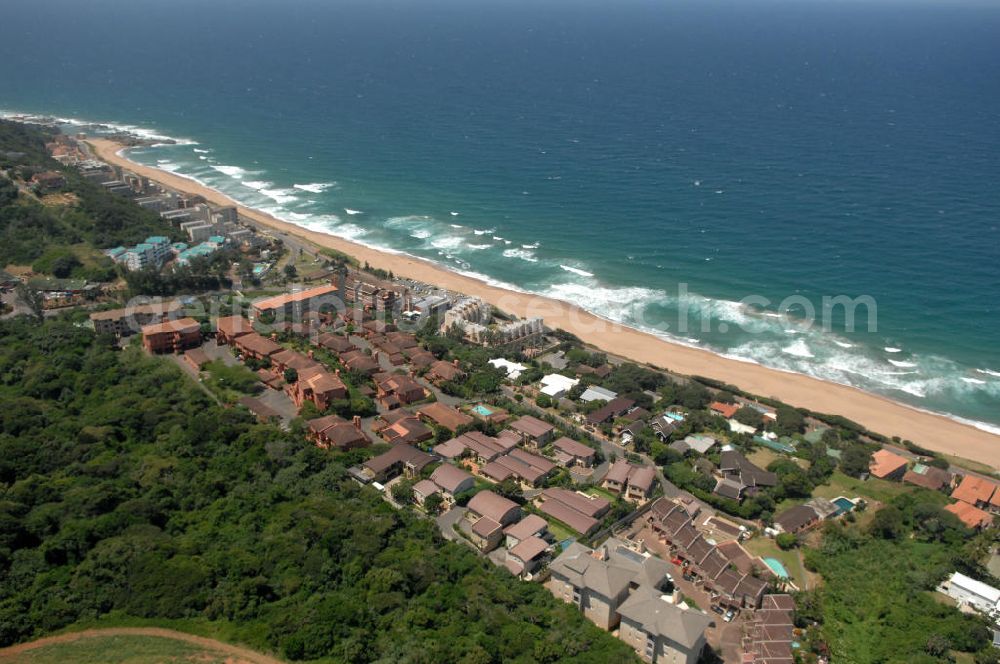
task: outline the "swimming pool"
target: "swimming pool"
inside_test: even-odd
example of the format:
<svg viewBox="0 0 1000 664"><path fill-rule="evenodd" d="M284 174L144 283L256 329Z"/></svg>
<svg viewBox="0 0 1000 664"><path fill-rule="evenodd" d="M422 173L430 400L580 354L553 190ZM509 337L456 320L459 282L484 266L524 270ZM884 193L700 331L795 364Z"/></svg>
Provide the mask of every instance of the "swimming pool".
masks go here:
<svg viewBox="0 0 1000 664"><path fill-rule="evenodd" d="M855 506L853 501L845 497L841 496L831 501L839 508L835 516L839 516L853 510Z"/></svg>
<svg viewBox="0 0 1000 664"><path fill-rule="evenodd" d="M471 409L479 415L483 417L489 417L493 415L494 411L482 404L478 404Z"/></svg>
<svg viewBox="0 0 1000 664"><path fill-rule="evenodd" d="M780 561L774 558L767 557L763 559L768 566L779 577L785 579L789 578L789 575L786 569Z"/></svg>

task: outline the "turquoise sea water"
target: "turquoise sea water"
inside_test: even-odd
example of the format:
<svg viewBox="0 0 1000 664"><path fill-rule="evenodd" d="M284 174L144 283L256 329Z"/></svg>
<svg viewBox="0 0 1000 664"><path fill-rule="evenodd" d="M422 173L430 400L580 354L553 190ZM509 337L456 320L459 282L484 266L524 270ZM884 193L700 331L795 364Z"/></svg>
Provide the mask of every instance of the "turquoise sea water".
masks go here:
<svg viewBox="0 0 1000 664"><path fill-rule="evenodd" d="M994 426L1000 425L1000 187L1000 8L995 4L907 2L546 2L261 2L165 3L43 0L6 8L0 27L0 109L127 124L186 141L132 152L131 157L193 178L297 224L430 259L497 283L572 301L604 316L729 356L861 387L914 405ZM828 330L799 323L804 310L838 294L877 302L877 327L847 331L836 311ZM771 302L761 309L742 306L748 295ZM785 298L795 298L790 316L776 310Z"/></svg>

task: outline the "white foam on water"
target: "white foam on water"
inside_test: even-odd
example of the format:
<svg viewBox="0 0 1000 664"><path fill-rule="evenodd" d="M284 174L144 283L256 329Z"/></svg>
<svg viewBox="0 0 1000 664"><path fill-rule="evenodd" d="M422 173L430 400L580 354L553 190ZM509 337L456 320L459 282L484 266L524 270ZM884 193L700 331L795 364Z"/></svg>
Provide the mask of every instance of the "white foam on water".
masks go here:
<svg viewBox="0 0 1000 664"><path fill-rule="evenodd" d="M418 239L428 239L432 234L430 230L420 229L410 233L410 237Z"/></svg>
<svg viewBox="0 0 1000 664"><path fill-rule="evenodd" d="M312 193L319 194L337 185L335 182L318 182L320 183L293 184L293 188Z"/></svg>
<svg viewBox="0 0 1000 664"><path fill-rule="evenodd" d="M521 247L525 249L537 249L540 245L540 243L536 242L532 244L522 244Z"/></svg>
<svg viewBox="0 0 1000 664"><path fill-rule="evenodd" d="M484 250L493 247L494 245L490 243L484 244L467 244L466 247L471 250L479 251L480 250Z"/></svg>
<svg viewBox="0 0 1000 664"><path fill-rule="evenodd" d="M987 383L986 381L979 379L968 377L961 377L961 380L967 383L974 385L986 385Z"/></svg>
<svg viewBox="0 0 1000 664"><path fill-rule="evenodd" d="M842 348L850 348L854 347L854 344L836 340L832 341L837 345Z"/></svg>
<svg viewBox="0 0 1000 664"><path fill-rule="evenodd" d="M199 155L199 159L207 161L208 158L203 155Z"/></svg>
<svg viewBox="0 0 1000 664"><path fill-rule="evenodd" d="M1000 378L1000 371L997 371L989 369L976 369L976 372L981 374L990 376Z"/></svg>
<svg viewBox="0 0 1000 664"><path fill-rule="evenodd" d="M560 268L566 271L585 277L593 277L594 274L581 269L570 266L564 265L560 265Z"/></svg>
<svg viewBox="0 0 1000 664"><path fill-rule="evenodd" d="M344 212L347 214L352 216L357 215L363 214L363 211L349 208L344 208Z"/></svg>
<svg viewBox="0 0 1000 664"><path fill-rule="evenodd" d="M459 216L460 213L456 211L451 211L450 214L452 216Z"/></svg>
<svg viewBox="0 0 1000 664"><path fill-rule="evenodd" d="M198 153L208 153L211 151L206 149L193 148L193 152Z"/></svg>
<svg viewBox="0 0 1000 664"><path fill-rule="evenodd" d="M518 249L519 248L505 249L502 255L507 258L515 258L531 262L538 262L538 260L530 250Z"/></svg>
<svg viewBox="0 0 1000 664"><path fill-rule="evenodd" d="M273 183L268 181L260 181L244 180L246 181L241 181L241 185L249 188L255 190L259 191L273 186Z"/></svg>
<svg viewBox="0 0 1000 664"><path fill-rule="evenodd" d="M474 231L473 231L475 235L480 235L491 234L495 232L497 230L494 228L490 229L474 229Z"/></svg>
<svg viewBox="0 0 1000 664"><path fill-rule="evenodd" d="M890 347L886 346L888 347L884 347L884 351L888 353L893 353L893 354L897 353L902 352L902 349L893 347Z"/></svg>
<svg viewBox="0 0 1000 664"><path fill-rule="evenodd" d="M493 240L498 241L506 241L503 237L494 235L492 237Z"/></svg>
<svg viewBox="0 0 1000 664"><path fill-rule="evenodd" d="M887 361L894 366L900 368L913 368L919 365L913 362L903 361L898 361L890 359Z"/></svg>
<svg viewBox="0 0 1000 664"><path fill-rule="evenodd" d="M806 341L802 339L798 339L788 346L781 349L784 353L798 357L807 358L815 358L814 354L810 349Z"/></svg>
<svg viewBox="0 0 1000 664"><path fill-rule="evenodd" d="M464 228L462 225L458 224L449 224L450 227L456 229L460 229Z"/></svg>
<svg viewBox="0 0 1000 664"><path fill-rule="evenodd" d="M263 188L258 190L260 194L264 195L282 205L298 200L293 189L281 189L283 188L271 189Z"/></svg>
<svg viewBox="0 0 1000 664"><path fill-rule="evenodd" d="M238 166L217 164L212 164L211 168L217 171L235 179L241 179L251 172Z"/></svg>

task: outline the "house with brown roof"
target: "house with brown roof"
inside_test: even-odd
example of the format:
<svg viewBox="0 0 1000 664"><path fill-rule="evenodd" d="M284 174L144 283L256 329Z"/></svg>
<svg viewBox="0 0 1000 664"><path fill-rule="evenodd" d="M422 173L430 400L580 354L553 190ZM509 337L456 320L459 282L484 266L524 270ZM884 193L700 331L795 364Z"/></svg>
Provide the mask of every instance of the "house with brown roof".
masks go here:
<svg viewBox="0 0 1000 664"><path fill-rule="evenodd" d="M439 445L434 448L435 454L449 460L454 460L464 456L470 451L480 465L488 463L507 451L495 438L487 436L477 431L470 431Z"/></svg>
<svg viewBox="0 0 1000 664"><path fill-rule="evenodd" d="M427 498L432 495L441 493L440 487L434 482L428 479L424 479L414 484L412 488L414 500L418 505L423 506Z"/></svg>
<svg viewBox="0 0 1000 664"><path fill-rule="evenodd" d="M356 349L356 346L345 336L330 332L321 334L317 338L316 343L320 346L334 353L339 354L348 352Z"/></svg>
<svg viewBox="0 0 1000 664"><path fill-rule="evenodd" d="M195 348L184 352L184 361L196 371L199 371L206 365L212 360L202 348Z"/></svg>
<svg viewBox="0 0 1000 664"><path fill-rule="evenodd" d="M591 447L567 437L563 436L553 442L553 447L555 452L554 456L559 465L566 467L576 466L591 467L594 461L596 453L595 449Z"/></svg>
<svg viewBox="0 0 1000 664"><path fill-rule="evenodd" d="M279 422L282 418L280 413L269 406L259 399L251 396L244 396L239 399L238 403L246 408L256 417L259 422Z"/></svg>
<svg viewBox="0 0 1000 664"><path fill-rule="evenodd" d="M219 345L227 345L232 344L235 339L239 337L254 331L252 325L249 320L240 316L219 317L216 322L216 339Z"/></svg>
<svg viewBox="0 0 1000 664"><path fill-rule="evenodd" d="M457 359L452 362L448 362L443 360L436 361L430 365L426 378L433 383L439 385L445 382L454 381L459 381L465 378L467 374L461 369Z"/></svg>
<svg viewBox="0 0 1000 664"><path fill-rule="evenodd" d="M507 550L505 564L506 568L514 575L522 578L534 572L541 564L549 550L549 544L540 538L532 536L521 541L515 546Z"/></svg>
<svg viewBox="0 0 1000 664"><path fill-rule="evenodd" d="M811 507L807 505L796 505L782 512L775 516L774 521L775 528L781 532L793 534L800 532L820 521L820 515Z"/></svg>
<svg viewBox="0 0 1000 664"><path fill-rule="evenodd" d="M685 604L664 601L662 592L648 586L641 586L631 593L618 609L620 616L619 638L633 648L639 658L650 664L664 662L680 664L695 664L699 661L706 644L705 631L715 622L709 615L699 610L690 608Z"/></svg>
<svg viewBox="0 0 1000 664"><path fill-rule="evenodd" d="M252 358L256 360L262 360L270 356L283 350L283 347L274 341L266 338L255 332L250 332L232 339L231 344L240 354L246 358Z"/></svg>
<svg viewBox="0 0 1000 664"><path fill-rule="evenodd" d="M417 408L416 414L426 421L429 421L454 433L460 428L470 425L473 421L472 417L440 401L436 401L429 404L423 405Z"/></svg>
<svg viewBox="0 0 1000 664"><path fill-rule="evenodd" d="M727 444L722 450L720 457L719 470L723 476L716 486L715 492L719 495L739 501L745 496L756 494L761 488L776 486L778 482L777 474L767 471L755 465L740 452Z"/></svg>
<svg viewBox="0 0 1000 664"><path fill-rule="evenodd" d="M453 502L456 495L470 490L475 487L475 481L473 476L464 470L447 463L442 463L431 474L430 478L441 491L443 495L449 502Z"/></svg>
<svg viewBox="0 0 1000 664"><path fill-rule="evenodd" d="M534 487L555 468L555 464L543 457L529 453L524 450L515 448L506 454L498 457L483 467L481 473L497 482L501 482L511 477L515 478L528 487Z"/></svg>
<svg viewBox="0 0 1000 664"><path fill-rule="evenodd" d="M652 494L656 477L655 471L652 467L646 466L633 467L630 471L626 493L626 499L635 502L643 502L649 499Z"/></svg>
<svg viewBox="0 0 1000 664"><path fill-rule="evenodd" d="M952 481L952 477L951 473L945 470L931 466L917 463L903 475L903 482L928 489L938 491L950 487Z"/></svg>
<svg viewBox="0 0 1000 664"><path fill-rule="evenodd" d="M958 517L968 528L979 530L992 526L993 522L993 516L987 512L968 503L960 501L955 503L947 505L944 509Z"/></svg>
<svg viewBox="0 0 1000 664"><path fill-rule="evenodd" d="M389 378L376 382L377 399L383 406L389 409L397 408L403 404L410 404L427 398L427 390L410 376L393 374Z"/></svg>
<svg viewBox="0 0 1000 664"><path fill-rule="evenodd" d="M498 547L503 538L503 526L492 518L488 517L483 517L471 523L470 534L470 538L474 545L482 552L488 552Z"/></svg>
<svg viewBox="0 0 1000 664"><path fill-rule="evenodd" d="M959 484L952 493L950 497L981 509L989 507L994 496L1000 489L996 483L974 475L969 474L964 476Z"/></svg>
<svg viewBox="0 0 1000 664"><path fill-rule="evenodd" d="M366 461L362 464L362 473L371 481L376 481L383 484L387 481L401 474L408 478L413 478L419 475L420 471L435 460L432 456L410 445L404 444L396 444L389 451Z"/></svg>
<svg viewBox="0 0 1000 664"><path fill-rule="evenodd" d="M884 449L878 449L872 456L869 466L869 472L871 476L881 479L896 480L900 480L906 471L908 463L908 459Z"/></svg>
<svg viewBox="0 0 1000 664"><path fill-rule="evenodd" d="M351 371L369 376L379 371L380 367L379 363L375 359L360 351L351 351L341 356L341 361L349 371Z"/></svg>
<svg viewBox="0 0 1000 664"><path fill-rule="evenodd" d="M402 409L398 409L380 415L372 429L388 442L395 443L417 444L434 438L434 432L414 415Z"/></svg>
<svg viewBox="0 0 1000 664"><path fill-rule="evenodd" d="M415 348L406 353L406 354L410 364L417 369L421 369L429 367L437 361L437 360L433 354L420 348Z"/></svg>
<svg viewBox="0 0 1000 664"><path fill-rule="evenodd" d="M794 664L795 660L792 644L795 639L793 614L795 606L792 596L769 594L763 598L762 605L744 625L744 634L741 645L743 664Z"/></svg>
<svg viewBox="0 0 1000 664"><path fill-rule="evenodd" d="M555 427L535 417L529 415L525 415L510 423L507 427L520 435L523 443L529 445L536 447L542 446L550 440L555 429Z"/></svg>
<svg viewBox="0 0 1000 664"><path fill-rule="evenodd" d="M520 519L521 515L520 507L514 502L491 491L480 491L467 504L469 521L474 521L480 518L487 517L492 519L503 526L511 525Z"/></svg>
<svg viewBox="0 0 1000 664"><path fill-rule="evenodd" d="M512 548L522 541L532 537L545 538L548 531L548 523L541 517L534 514L529 514L521 520L505 528L504 533L506 537L506 544L507 548Z"/></svg>
<svg viewBox="0 0 1000 664"><path fill-rule="evenodd" d="M259 299L251 303L250 316L252 322L262 317L279 322L302 321L309 312L318 312L326 306L335 307L342 307L342 303L337 287L331 284L316 287L297 292Z"/></svg>
<svg viewBox="0 0 1000 664"><path fill-rule="evenodd" d="M170 320L159 323L153 323L142 327L143 345L146 350L151 353L177 353L184 350L200 346L202 342L200 324L192 318L184 318L177 320Z"/></svg>
<svg viewBox="0 0 1000 664"><path fill-rule="evenodd" d="M626 490L629 476L631 469L631 465L625 459L619 458L611 465L602 482L602 487L611 492L621 494Z"/></svg>
<svg viewBox="0 0 1000 664"><path fill-rule="evenodd" d="M331 373L321 366L317 365L298 372L298 380L289 389L289 393L298 409L307 401L313 402L320 411L325 410L334 401L348 398L348 392L346 386L338 375Z"/></svg>
<svg viewBox="0 0 1000 664"><path fill-rule="evenodd" d="M586 421L592 425L599 425L615 418L623 415L635 405L635 401L633 400L621 397L615 397L599 409L592 412L586 416Z"/></svg>
<svg viewBox="0 0 1000 664"><path fill-rule="evenodd" d="M307 421L307 437L320 448L329 449L345 450L368 446L371 442L362 430L360 418L355 416L353 422L349 422L336 415L324 416Z"/></svg>
<svg viewBox="0 0 1000 664"><path fill-rule="evenodd" d="M312 368L323 368L311 355L313 351L309 351L310 355L308 356L294 350L288 349L283 349L270 355L271 369L276 373L282 374L288 369L294 369L297 373Z"/></svg>

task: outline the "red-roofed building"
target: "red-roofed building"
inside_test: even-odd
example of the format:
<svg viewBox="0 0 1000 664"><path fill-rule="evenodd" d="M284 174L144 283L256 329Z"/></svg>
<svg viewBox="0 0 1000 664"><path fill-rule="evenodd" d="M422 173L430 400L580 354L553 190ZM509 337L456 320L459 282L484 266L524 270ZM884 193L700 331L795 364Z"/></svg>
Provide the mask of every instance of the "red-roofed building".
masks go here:
<svg viewBox="0 0 1000 664"><path fill-rule="evenodd" d="M740 407L738 404L728 404L715 401L709 405L710 410L728 419L733 418Z"/></svg>
<svg viewBox="0 0 1000 664"><path fill-rule="evenodd" d="M972 475L966 475L952 493L950 497L978 508L985 508L990 506L993 497L998 491L998 485L986 479Z"/></svg>
<svg viewBox="0 0 1000 664"><path fill-rule="evenodd" d="M325 410L333 400L347 399L348 395L346 386L337 375L331 373L321 366L317 365L303 370L298 373L298 380L293 386L289 386L290 395L297 407L301 408L306 401L310 401L316 405L319 410Z"/></svg>
<svg viewBox="0 0 1000 664"><path fill-rule="evenodd" d="M142 328L143 346L149 353L177 353L184 350L200 346L202 342L200 324L192 318L184 318L180 319L147 325Z"/></svg>
<svg viewBox="0 0 1000 664"><path fill-rule="evenodd" d="M218 343L224 345L231 344L236 338L254 331L251 322L241 316L219 317L216 322L216 338Z"/></svg>
<svg viewBox="0 0 1000 664"><path fill-rule="evenodd" d="M962 501L947 505L944 509L958 517L966 526L972 529L980 530L991 526L993 522L993 516L987 512L968 503Z"/></svg>
<svg viewBox="0 0 1000 664"><path fill-rule="evenodd" d="M260 299L251 304L250 312L251 320L256 320L261 317L273 317L277 321L302 321L307 313L317 312L325 305L335 306L341 302L337 287L333 285L325 285L293 293L286 294Z"/></svg>
<svg viewBox="0 0 1000 664"><path fill-rule="evenodd" d="M869 471L872 477L883 479L901 480L906 471L909 460L901 456L884 449L880 449L873 454L869 466Z"/></svg>

